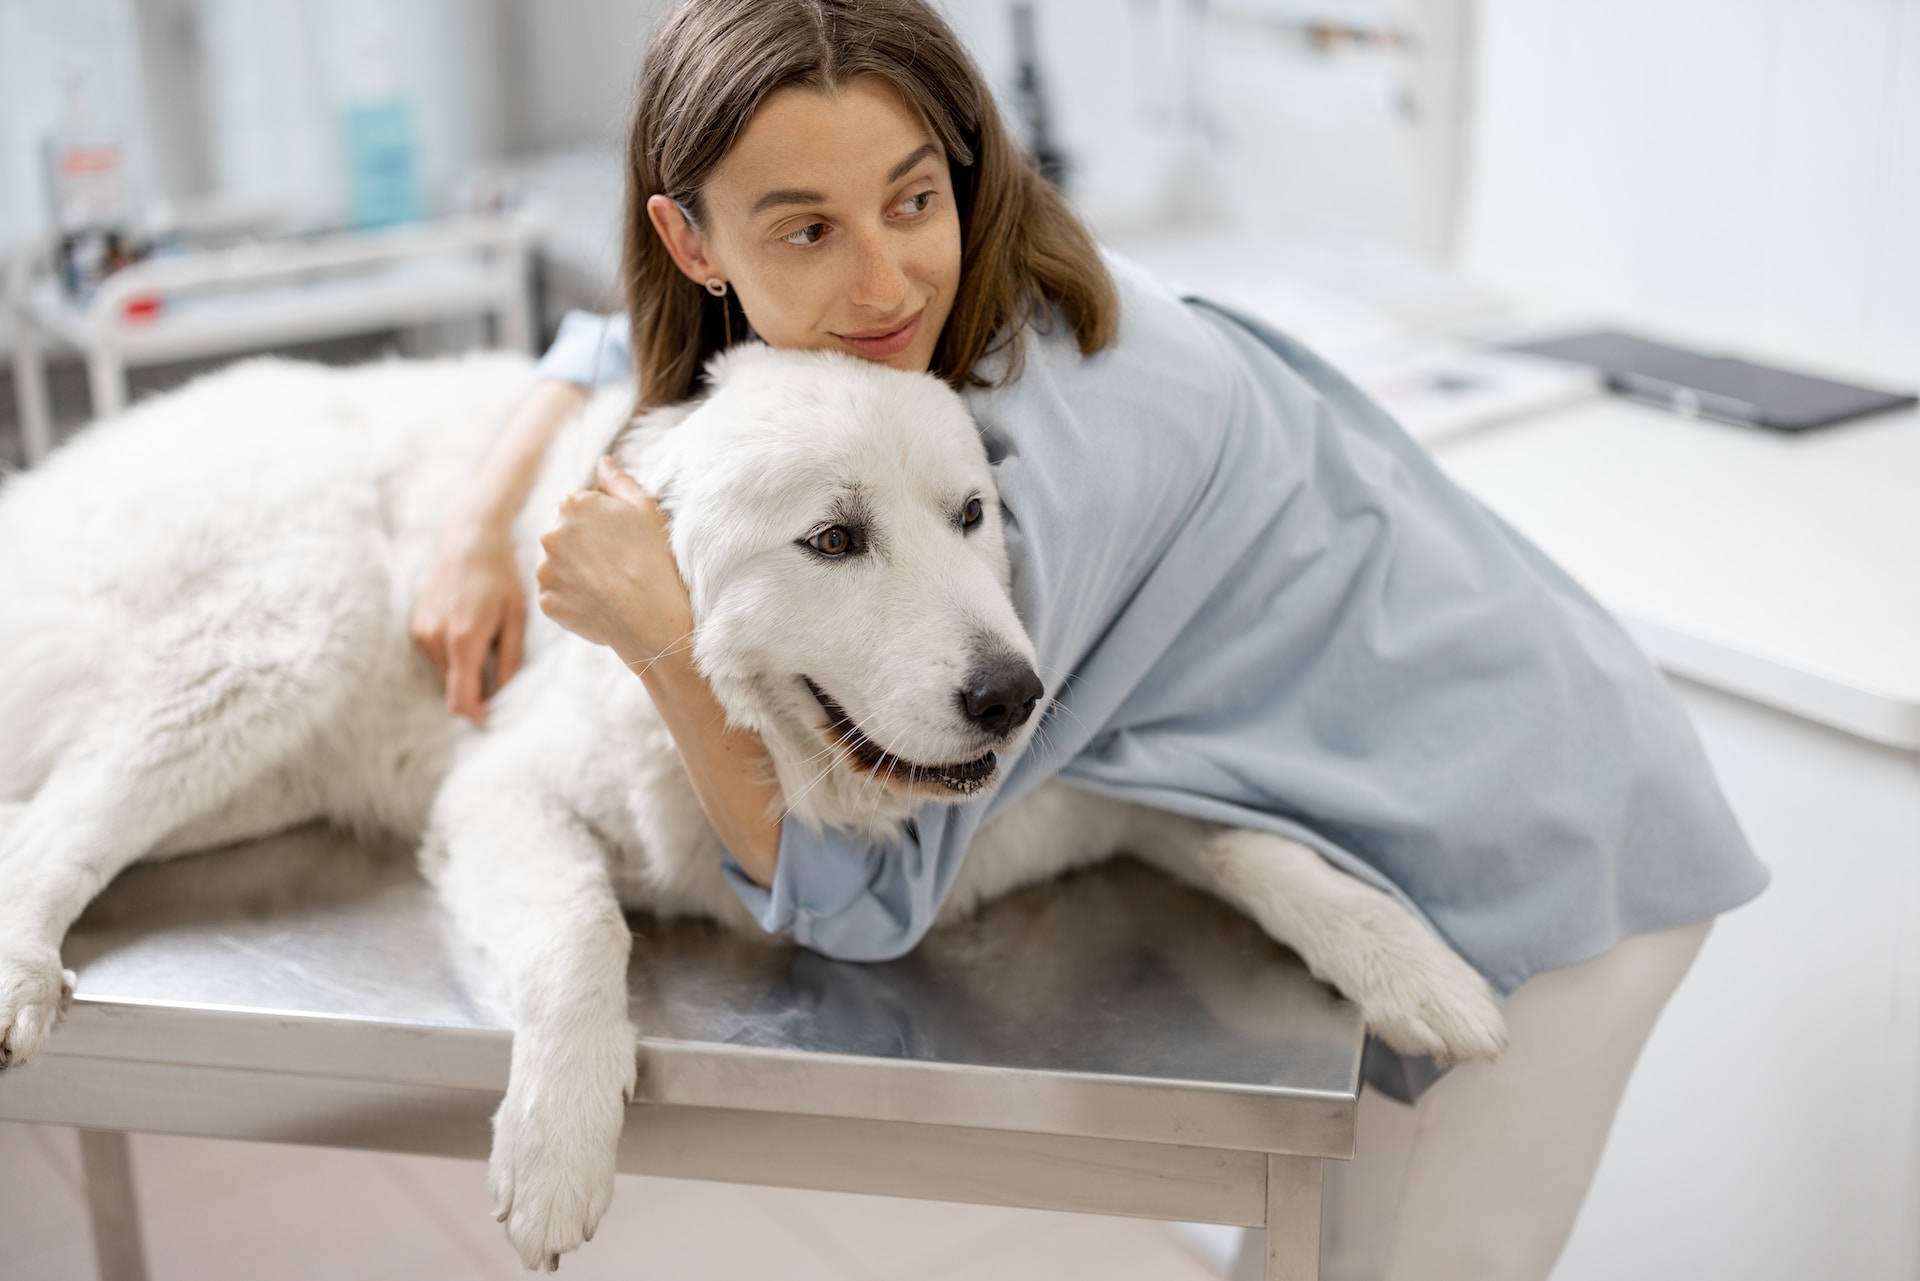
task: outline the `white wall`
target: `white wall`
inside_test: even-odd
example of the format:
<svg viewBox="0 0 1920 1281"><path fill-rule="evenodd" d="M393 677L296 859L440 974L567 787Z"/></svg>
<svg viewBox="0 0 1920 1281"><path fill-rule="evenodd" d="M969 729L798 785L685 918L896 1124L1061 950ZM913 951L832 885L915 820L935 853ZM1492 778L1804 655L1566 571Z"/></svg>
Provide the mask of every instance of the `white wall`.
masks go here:
<svg viewBox="0 0 1920 1281"><path fill-rule="evenodd" d="M1069 189L1084 213L1104 234L1121 236L1176 226L1306 235L1376 237L1437 257L1452 246L1468 6L1465 0L1212 0L1045 0L1037 6L1042 68L1051 87L1060 140L1074 165ZM1006 103L1014 78L1011 26L1004 0L945 0L944 7ZM1405 35L1399 50L1307 47L1301 25L1312 19Z"/></svg>
<svg viewBox="0 0 1920 1281"><path fill-rule="evenodd" d="M20 0L0 0L0 252L20 238L37 234L49 222L49 203L42 158L42 140L63 124L68 78L80 76L94 131L117 138L124 148L128 198L141 202L153 192L154 180L153 151L142 121L143 81L131 0L64 0L57 4Z"/></svg>
<svg viewBox="0 0 1920 1281"><path fill-rule="evenodd" d="M477 109L477 79L487 72L477 55L479 7L452 0L202 0L200 27L203 39L215 187L234 200L282 205L301 219L338 219L345 211L344 111L359 93L364 43L378 40L394 68L393 85L409 110L422 197L429 212L442 204L481 155L492 121Z"/></svg>
<svg viewBox="0 0 1920 1281"><path fill-rule="evenodd" d="M598 145L613 148L623 136L632 92L648 33L669 0L507 0L501 15L503 71L517 82L505 130L506 150L520 152Z"/></svg>
<svg viewBox="0 0 1920 1281"><path fill-rule="evenodd" d="M1690 335L1913 381L1920 378L1920 2L1896 0L1482 0L1477 121L1473 136L1464 260L1471 270L1522 294L1549 295Z"/></svg>
<svg viewBox="0 0 1920 1281"><path fill-rule="evenodd" d="M1377 236L1429 253L1443 252L1452 236L1465 0L1042 0L1036 12L1059 139L1074 165L1070 191L1099 230L1114 236L1176 225ZM412 112L430 208L471 165L500 154L617 143L645 37L667 0L179 0L195 5L210 139L206 153L215 191L230 198L285 206L308 220L329 220L344 211L345 173L340 115L351 93L355 47L368 25L383 26ZM43 200L30 160L57 102L47 70L70 57L101 63L119 123L138 136L145 111L131 14L142 0L0 1L0 241L39 230ZM1011 26L1007 0L945 0L944 6L1005 102L1014 84ZM1313 51L1301 44L1301 23L1314 14L1356 27L1401 30L1412 42L1398 52ZM143 138L138 163L152 168Z"/></svg>
<svg viewBox="0 0 1920 1281"><path fill-rule="evenodd" d="M358 47L371 27L385 31L399 93L410 109L423 194L432 209L493 145L498 131L475 82L490 73L483 59L484 9L465 0L198 0L197 27L211 135L207 147L215 192L237 200L277 205L308 221L336 218L344 212L346 182L342 114L356 92ZM40 157L42 140L63 121L66 80L79 73L95 129L123 141L131 212L137 219L161 193L139 46L138 0L0 0L0 250L49 227L48 204Z"/></svg>

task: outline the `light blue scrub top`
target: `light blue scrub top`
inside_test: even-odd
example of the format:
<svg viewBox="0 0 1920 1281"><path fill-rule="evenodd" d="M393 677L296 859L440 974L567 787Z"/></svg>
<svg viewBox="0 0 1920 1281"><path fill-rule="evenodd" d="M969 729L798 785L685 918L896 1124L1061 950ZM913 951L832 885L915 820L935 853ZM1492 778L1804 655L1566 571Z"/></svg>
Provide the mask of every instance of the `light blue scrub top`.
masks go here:
<svg viewBox="0 0 1920 1281"><path fill-rule="evenodd" d="M765 927L839 959L888 959L910 950L931 925L976 829L1049 778L1155 807L1294 838L1413 906L1503 994L1537 973L1598 956L1626 936L1706 919L1753 898L1768 880L1738 828L1676 699L1634 644L1590 596L1522 537L1450 482L1397 425L1334 369L1285 335L1198 298L1178 298L1144 272L1113 260L1123 311L1118 345L1083 358L1063 323L1028 335L1024 373L1013 385L968 391L1005 508L1015 599L1057 706L995 793L960 807L927 804L899 845L878 846L787 821L771 890L729 868L732 885ZM576 313L563 326L541 372L585 385L631 378L626 325ZM1440 1074L1370 1044L1368 1083L1406 1100Z"/></svg>

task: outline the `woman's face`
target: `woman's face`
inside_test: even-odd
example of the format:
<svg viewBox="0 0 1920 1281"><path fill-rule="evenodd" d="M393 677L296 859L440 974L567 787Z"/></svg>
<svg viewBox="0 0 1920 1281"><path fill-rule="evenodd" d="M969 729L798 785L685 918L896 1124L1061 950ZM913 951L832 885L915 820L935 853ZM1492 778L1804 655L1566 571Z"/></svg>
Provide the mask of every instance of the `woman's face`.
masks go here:
<svg viewBox="0 0 1920 1281"><path fill-rule="evenodd" d="M756 333L776 348L839 349L901 369L927 370L953 304L960 276L960 231L945 153L901 94L883 78L862 75L831 95L799 88L780 90L764 100L703 191L704 225L695 230L669 198L656 194L648 202L649 217L684 273L702 283L715 276L730 284Z"/></svg>

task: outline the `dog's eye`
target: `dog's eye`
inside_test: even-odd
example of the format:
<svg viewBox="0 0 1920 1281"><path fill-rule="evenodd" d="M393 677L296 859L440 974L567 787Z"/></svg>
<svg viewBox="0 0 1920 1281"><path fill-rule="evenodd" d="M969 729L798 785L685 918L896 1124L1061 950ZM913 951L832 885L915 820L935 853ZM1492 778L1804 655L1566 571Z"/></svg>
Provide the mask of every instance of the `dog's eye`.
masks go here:
<svg viewBox="0 0 1920 1281"><path fill-rule="evenodd" d="M969 499L963 508L962 519L963 527L970 528L978 524L983 519L983 507L981 499L977 496Z"/></svg>
<svg viewBox="0 0 1920 1281"><path fill-rule="evenodd" d="M833 526L806 540L815 550L829 556L841 556L853 549L853 539L849 530L842 526Z"/></svg>

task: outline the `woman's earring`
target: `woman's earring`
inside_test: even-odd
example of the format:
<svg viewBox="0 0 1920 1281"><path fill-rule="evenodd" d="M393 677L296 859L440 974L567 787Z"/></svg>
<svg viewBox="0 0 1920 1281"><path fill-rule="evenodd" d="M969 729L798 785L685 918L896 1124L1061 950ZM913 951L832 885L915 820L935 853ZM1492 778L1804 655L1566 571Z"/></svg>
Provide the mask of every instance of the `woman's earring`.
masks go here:
<svg viewBox="0 0 1920 1281"><path fill-rule="evenodd" d="M730 351L732 338L731 311L728 298L729 290L727 282L715 277L709 277L704 286L709 293L722 299L725 348Z"/></svg>

